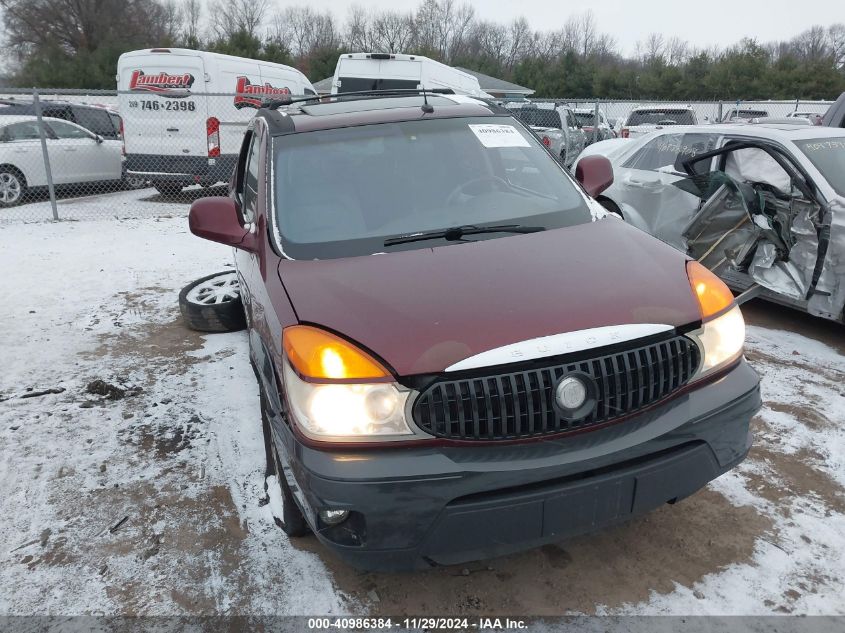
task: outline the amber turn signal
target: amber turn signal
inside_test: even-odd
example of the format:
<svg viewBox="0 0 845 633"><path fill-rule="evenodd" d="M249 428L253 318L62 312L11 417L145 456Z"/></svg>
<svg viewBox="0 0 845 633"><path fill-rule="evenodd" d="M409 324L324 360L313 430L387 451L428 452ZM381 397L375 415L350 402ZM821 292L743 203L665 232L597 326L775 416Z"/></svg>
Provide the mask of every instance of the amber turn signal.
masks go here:
<svg viewBox="0 0 845 633"><path fill-rule="evenodd" d="M351 343L334 334L316 327L301 325L296 325L283 329L283 347L288 360L297 373L306 378L336 380L359 379L380 379L390 376L389 372L371 356Z"/></svg>
<svg viewBox="0 0 845 633"><path fill-rule="evenodd" d="M687 272L691 287L700 307L702 319L706 319L723 311L734 303L734 296L726 284L708 269L696 261L688 261L687 266Z"/></svg>

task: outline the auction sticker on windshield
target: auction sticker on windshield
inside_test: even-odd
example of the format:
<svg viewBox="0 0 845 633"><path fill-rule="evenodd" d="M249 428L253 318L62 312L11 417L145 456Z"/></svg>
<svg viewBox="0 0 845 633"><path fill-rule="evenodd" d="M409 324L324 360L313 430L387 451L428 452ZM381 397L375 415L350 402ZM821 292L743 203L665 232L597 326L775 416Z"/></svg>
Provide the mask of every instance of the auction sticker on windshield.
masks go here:
<svg viewBox="0 0 845 633"><path fill-rule="evenodd" d="M483 145L488 148L515 147L530 147L529 143L519 132L514 126L503 124L469 124L469 127Z"/></svg>

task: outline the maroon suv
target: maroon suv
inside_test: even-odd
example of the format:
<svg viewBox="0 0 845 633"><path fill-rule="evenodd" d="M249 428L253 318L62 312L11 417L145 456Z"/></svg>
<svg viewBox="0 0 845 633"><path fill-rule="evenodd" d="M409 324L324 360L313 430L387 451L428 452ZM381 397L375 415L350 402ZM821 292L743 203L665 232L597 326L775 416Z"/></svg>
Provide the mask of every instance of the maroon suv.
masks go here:
<svg viewBox="0 0 845 633"><path fill-rule="evenodd" d="M457 563L511 552L602 528L687 496L743 460L750 446L749 420L760 407L758 377L743 358L744 321L731 293L714 275L676 250L606 213L591 197L613 182L608 162L597 156L580 162L577 183L527 128L503 108L465 96L404 94L351 96L328 102L303 100L261 109L246 132L229 197L200 199L191 207L190 226L195 235L234 246L249 332L250 355L260 383L269 457L275 465L283 503L283 528L291 537L310 532L355 567L397 569Z"/></svg>

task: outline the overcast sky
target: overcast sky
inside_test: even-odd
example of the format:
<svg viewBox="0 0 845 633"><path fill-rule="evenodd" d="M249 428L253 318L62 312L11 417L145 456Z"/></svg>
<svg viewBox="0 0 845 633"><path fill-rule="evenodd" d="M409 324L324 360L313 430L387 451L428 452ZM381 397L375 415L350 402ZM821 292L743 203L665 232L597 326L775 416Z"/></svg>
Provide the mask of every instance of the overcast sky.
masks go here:
<svg viewBox="0 0 845 633"><path fill-rule="evenodd" d="M562 27L569 16L591 9L595 13L600 30L615 37L623 53L633 54L637 40L643 40L650 32L662 32L666 38L678 35L695 47L728 46L747 36L756 38L761 42L789 39L810 26L845 21L845 0L816 0L804 3L793 0L712 0L689 2L682 0L660 1L652 0L471 0L477 16L485 19L506 22L520 15L524 15L535 29L554 30ZM364 6L383 9L413 10L420 4L419 0L367 0L357 2ZM317 9L330 9L341 19L345 18L348 6L355 2L332 0L308 0L307 4ZM300 3L277 0L277 6Z"/></svg>

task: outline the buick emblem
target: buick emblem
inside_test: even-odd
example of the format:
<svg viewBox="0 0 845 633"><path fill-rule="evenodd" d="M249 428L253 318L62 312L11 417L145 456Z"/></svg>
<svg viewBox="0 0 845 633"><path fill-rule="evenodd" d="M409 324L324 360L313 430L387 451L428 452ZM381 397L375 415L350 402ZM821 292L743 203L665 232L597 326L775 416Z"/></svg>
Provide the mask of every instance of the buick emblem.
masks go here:
<svg viewBox="0 0 845 633"><path fill-rule="evenodd" d="M594 378L584 372L574 371L568 373L561 377L555 388L555 407L562 418L571 421L578 420L590 415L597 405L598 388Z"/></svg>
<svg viewBox="0 0 845 633"><path fill-rule="evenodd" d="M574 376L565 376L558 384L556 390L556 401L561 408L569 411L573 411L578 409L584 405L588 396L587 387L584 381L578 377Z"/></svg>

